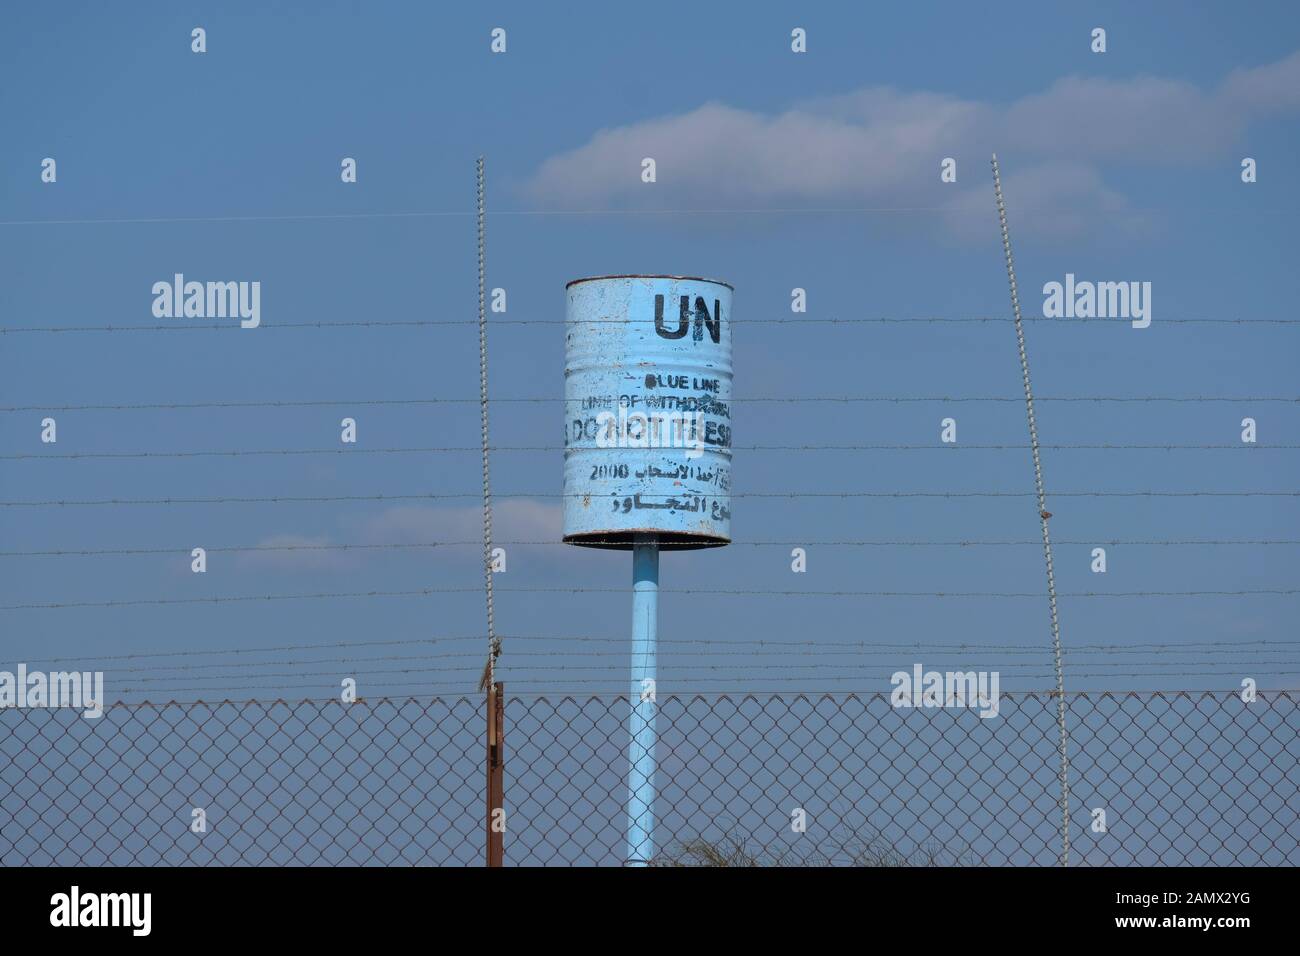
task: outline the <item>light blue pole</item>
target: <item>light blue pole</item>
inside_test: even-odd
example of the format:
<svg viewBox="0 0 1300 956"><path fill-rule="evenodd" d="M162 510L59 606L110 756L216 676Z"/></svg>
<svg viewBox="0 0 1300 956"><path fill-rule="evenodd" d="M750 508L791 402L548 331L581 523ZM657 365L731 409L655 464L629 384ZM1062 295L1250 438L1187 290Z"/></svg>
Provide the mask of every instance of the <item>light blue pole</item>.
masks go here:
<svg viewBox="0 0 1300 956"><path fill-rule="evenodd" d="M656 754L656 700L655 696L657 625L657 602L659 571L659 546L654 535L635 535L633 549L633 599L631 693L627 821L627 863L632 866L648 866L654 856L654 817Z"/></svg>

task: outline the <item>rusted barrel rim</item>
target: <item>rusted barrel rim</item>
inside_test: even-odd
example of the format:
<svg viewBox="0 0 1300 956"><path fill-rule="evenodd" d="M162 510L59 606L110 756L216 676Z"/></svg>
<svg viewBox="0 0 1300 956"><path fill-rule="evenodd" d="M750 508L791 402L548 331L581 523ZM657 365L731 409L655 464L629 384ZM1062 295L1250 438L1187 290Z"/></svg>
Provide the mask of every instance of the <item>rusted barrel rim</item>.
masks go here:
<svg viewBox="0 0 1300 956"><path fill-rule="evenodd" d="M563 535L562 543L597 549L614 550L631 550L637 536L653 536L662 551L681 550L695 550L725 546L731 543L731 538L727 535L688 531L671 531L660 529L631 529L627 530L575 532Z"/></svg>
<svg viewBox="0 0 1300 956"><path fill-rule="evenodd" d="M612 274L577 278L566 283L565 289L577 284L587 282L614 279L667 279L706 282L725 286L734 293L735 289L730 283L720 280L706 277L664 274Z"/></svg>

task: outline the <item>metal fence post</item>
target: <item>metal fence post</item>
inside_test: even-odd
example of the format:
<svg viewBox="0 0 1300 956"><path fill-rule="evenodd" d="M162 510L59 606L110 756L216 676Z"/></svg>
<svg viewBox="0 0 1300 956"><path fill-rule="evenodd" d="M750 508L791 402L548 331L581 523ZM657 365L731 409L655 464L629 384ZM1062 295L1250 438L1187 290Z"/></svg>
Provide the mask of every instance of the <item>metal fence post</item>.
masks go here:
<svg viewBox="0 0 1300 956"><path fill-rule="evenodd" d="M657 705L656 695L657 601L659 578L659 543L654 537L637 534L635 538L633 557L633 576L634 580L629 735L629 752L626 839L626 861L629 866L647 866L652 864L655 850L654 825L655 821Z"/></svg>
<svg viewBox="0 0 1300 956"><path fill-rule="evenodd" d="M487 751L486 862L488 867L502 867L504 863L504 838L505 824L504 797L504 686L502 682L494 682L490 687L486 698L487 716Z"/></svg>

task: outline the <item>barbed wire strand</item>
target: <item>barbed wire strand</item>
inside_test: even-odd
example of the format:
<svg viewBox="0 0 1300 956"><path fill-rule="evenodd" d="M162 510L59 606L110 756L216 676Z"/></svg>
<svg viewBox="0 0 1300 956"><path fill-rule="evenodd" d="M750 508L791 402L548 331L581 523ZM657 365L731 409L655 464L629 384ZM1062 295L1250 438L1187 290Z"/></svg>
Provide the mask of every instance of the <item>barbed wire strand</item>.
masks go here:
<svg viewBox="0 0 1300 956"><path fill-rule="evenodd" d="M770 640L758 638L739 641L702 637L698 638L663 638L660 643L668 645L683 645L685 650L706 655L720 653L701 648L712 646L745 648L745 654L766 648L798 649L801 653L822 652L848 655L870 650L930 651L972 653L1044 653L1040 643L982 645L965 642L847 641L823 640ZM27 655L25 659L54 663L129 660L224 655L237 656L295 651L316 651L349 648L371 648L438 644L461 641L480 641L482 635L440 635L420 638L292 644L242 648L193 648L181 650L141 651L110 655L81 655L51 658L40 655ZM1243 648L1292 647L1300 644L1300 640L1255 639L1225 645L1222 641L1186 642L1141 642L1125 644L1074 645L1067 653L1204 654L1240 654ZM574 635L506 635L514 642L573 642L603 644L619 647L626 639L615 636ZM585 649L566 653L604 653ZM622 656L626 651L619 649L608 653ZM245 666L227 662L216 666ZM255 661L246 666L253 666L269 662Z"/></svg>
<svg viewBox="0 0 1300 956"><path fill-rule="evenodd" d="M253 684L240 681L226 685L144 686L148 681L135 680L136 686L113 688L117 694L172 694L184 692L223 693L313 688L339 690L327 680L296 682L279 680L263 684ZM591 676L533 677L511 675L511 684L537 688L597 685L596 693L607 687L611 696L619 696L612 690L617 684L617 675L611 671L609 675ZM874 680L867 675L762 674L752 676L755 682L802 684L812 681L879 686L879 678ZM389 680L376 681L381 697L402 688L415 688L424 693L439 692L464 697L463 685L455 677L446 679L441 687L426 681L409 684L394 683ZM745 685L744 678L728 677L694 676L675 682L683 689L670 692L679 695L690 693L699 685L724 685L731 693L752 693ZM1132 676L1157 679L1192 678L1204 680L1221 680L1226 675L1201 671L1139 672ZM1115 678L1115 674L1086 672L1077 675L1082 679L1097 680ZM1013 675L1019 681L1050 679L1050 674ZM820 693L821 689L793 688L786 686L785 693ZM1300 673L1294 669L1272 672L1272 677L1290 677ZM874 695L877 691L865 691ZM1060 697L1052 690L1052 696Z"/></svg>
<svg viewBox="0 0 1300 956"><path fill-rule="evenodd" d="M1043 654L1042 644L928 643L924 641L839 641L828 640L776 641L758 639L741 641L712 639L705 637L666 637L660 644L685 646L672 654L752 654L757 650L780 648L783 654L794 648L801 653L860 654L869 650L894 650L898 652L984 654ZM445 635L378 641L335 641L313 644L284 644L246 648L190 648L183 650L144 650L123 654L79 654L73 657L45 657L40 654L17 655L28 661L59 663L101 661L138 661L145 658L212 657L221 654L232 657L304 650L335 650L347 648L384 648L483 640L481 635ZM1220 641L1164 641L1130 644L1081 644L1069 649L1068 654L1238 654L1250 649L1267 649L1300 645L1300 640L1276 640L1260 639L1224 644ZM600 637L588 635L509 635L511 640L551 644L570 642L584 644L605 644L621 648L623 637ZM623 648L609 651L583 649L519 653L524 654L626 654ZM203 664L207 667L256 667L269 661L225 662ZM386 657L316 659L380 661ZM742 648L722 652L705 648ZM470 648L453 656L475 653ZM142 670L160 669L155 664Z"/></svg>
<svg viewBox="0 0 1300 956"><path fill-rule="evenodd" d="M182 598L146 598L103 601L49 602L0 605L0 611L238 603L301 600L336 600L343 599L425 597L437 594L480 593L479 587L427 587L419 589L248 595L228 595ZM661 592L720 596L922 598L945 599L960 598L1015 599L1042 598L1039 592L950 591L946 592L840 590L804 591L760 589L685 588L660 588ZM1300 588L1260 588L1231 590L1163 591L1064 592L1058 596L1085 599L1118 598L1289 595L1300 593ZM623 588L554 586L550 587L516 587L500 589L501 593L551 593L560 594L625 593Z"/></svg>
<svg viewBox="0 0 1300 956"><path fill-rule="evenodd" d="M736 325L808 325L855 326L877 324L900 325L953 324L1012 324L1012 318L997 316L967 316L957 317L924 316L918 317L784 318L753 318L733 320ZM188 325L170 324L82 326L33 326L0 328L0 334L57 333L220 332L248 331L236 323L220 325ZM447 319L443 320L360 320L276 322L263 322L257 327L259 331L316 329L453 327L473 324L474 320ZM1300 318L1190 318L1170 317L1152 325L1178 325L1289 326L1300 325ZM1111 318L1078 318L1066 319L1030 316L1019 321L1074 328L1098 325L1127 329L1128 322ZM554 326L566 324L563 319L498 319L493 324L521 326ZM581 324L626 324L629 319L582 319Z"/></svg>
<svg viewBox="0 0 1300 956"><path fill-rule="evenodd" d="M345 705L337 695L318 697L239 698L179 700L108 701L104 710L135 710L192 707L218 708L229 707L259 708L266 712L283 707L334 705L343 707L445 701L455 704L471 703L471 699L453 686L442 690L431 690L427 684L404 685L417 688L419 693L390 694L360 698ZM888 693L880 690L760 688L742 688L731 690L692 688L685 687L660 694L660 699L689 703L695 700L736 698L740 701L757 700L762 696L791 695L794 699L812 701L858 698L881 700L888 699ZM1116 690L1084 689L1067 691L1067 696L1118 700L1148 698L1198 700L1238 696L1241 688L1160 690L1149 688ZM603 703L601 691L557 687L544 690L512 690L508 698L553 699L558 703ZM1041 694L1051 699L1057 693L1051 688L999 690L999 699L1034 698ZM1297 691L1260 689L1258 693L1261 700L1281 698L1290 700ZM611 691L605 698L624 699L628 692ZM200 688L204 691L221 690L217 688ZM388 690L398 690L400 685L395 685Z"/></svg>
<svg viewBox="0 0 1300 956"><path fill-rule="evenodd" d="M165 497L167 498L8 500L0 501L0 507L146 506L153 505L322 503L348 501L451 500L480 497L479 492L376 494L368 495ZM719 490L716 497L765 499L852 498L906 499L1035 498L1034 492L990 491L850 491L730 492ZM1132 490L1128 491L1062 491L1053 493L1058 498L1090 497L1105 498L1182 498L1205 497L1229 498L1278 497L1300 497L1300 491L1255 490L1239 491L1195 490L1171 491ZM577 493L529 492L497 493L498 498L543 499L583 498L590 495ZM684 502L709 498L703 494L677 495L642 495L641 499L658 497Z"/></svg>
<svg viewBox="0 0 1300 956"><path fill-rule="evenodd" d="M119 694L237 691L242 693L253 689L330 688L338 691L328 682L308 682L299 684L279 683L264 685L242 684L236 687L186 686L154 687L124 687L114 689ZM660 681L660 696L693 694L692 684L728 684L734 687L729 693L749 695L772 692L783 693L820 694L822 690L812 689L771 691L738 686L735 677L697 677L692 675L681 683L682 690L663 689L664 681ZM511 683L543 687L548 685L565 688L573 684L594 684L609 687L609 697L627 697L627 691L620 693L613 689L619 680L613 670L609 676L530 679L522 676ZM805 682L812 681L845 682L864 681L864 675L764 675L761 680L773 682ZM1154 672L1134 672L1131 677L1223 679L1222 672L1188 671L1158 671ZM387 685L385 689L389 692L403 688L416 688L428 695L431 690L429 682ZM453 682L450 686L440 689L434 696L445 694L464 698L463 685ZM1089 679L1115 679L1116 674L1081 671L1071 676ZM1016 674L1017 680L1051 680L1054 674ZM1036 690L1026 690L1019 693L1047 693L1059 699L1060 693L1047 687ZM1270 677L1294 677L1299 671L1276 671ZM888 692L863 691L875 696L888 696ZM284 702L261 699L253 702L263 704ZM1125 694L1126 691L1095 691L1093 692ZM512 691L512 696L529 691ZM337 695L328 699L338 701Z"/></svg>
<svg viewBox="0 0 1300 956"><path fill-rule="evenodd" d="M730 541L728 547L950 547L966 548L1016 546L1041 546L1040 539L990 539L918 540L900 539L822 540L791 539L781 540ZM271 552L429 549L480 546L480 540L421 542L333 543L265 544L206 547L207 553L248 553ZM1059 539L1056 544L1066 546L1300 546L1300 539L1098 539ZM169 547L21 550L0 551L0 558L47 557L133 556L176 554L190 555L192 546ZM572 544L554 539L544 540L496 540L497 545L572 548ZM586 543L612 546L626 544L618 539L584 539Z"/></svg>
<svg viewBox="0 0 1300 956"><path fill-rule="evenodd" d="M416 406L446 404L477 404L478 398L431 397L404 399L279 400L119 403L0 406L0 413L24 412L186 410L208 409L328 407L343 406ZM1020 403L1024 398L1015 396L939 396L775 396L731 397L727 403L877 403L898 404L921 403ZM1092 403L1276 403L1300 404L1300 397L1290 396L1035 396L1035 402ZM586 400L536 396L493 398L494 403L563 403Z"/></svg>
<svg viewBox="0 0 1300 956"><path fill-rule="evenodd" d="M849 669L874 670L896 667L898 663L866 662L853 650L821 651L812 646L797 653L798 661L788 660L795 653L788 649L760 655L744 649L723 651L687 648L666 655L668 663L688 662L692 668L741 672L752 669ZM111 674L190 672L219 669L234 670L279 666L292 667L332 664L368 668L378 664L438 661L473 662L477 653L469 650L438 654L331 657L303 659L210 662L166 665L112 666ZM1230 662L1214 658L1215 650L1230 654L1230 649L1208 649L1148 660L1114 660L1096 659L1124 653L1147 657L1156 652L1124 649L1077 655L1081 666L1111 668L1232 665L1234 672L1259 667L1300 666L1300 659L1258 659L1244 657L1236 650ZM967 649L960 652L929 649L930 669L977 666L975 657L1043 656L1048 650L1040 647L1031 651L1006 651ZM512 658L552 660L563 658L625 658L626 649L580 649L512 652ZM999 661L998 671L1041 667L1041 661ZM399 673L448 670L444 663L430 666L396 671L364 670L360 673ZM573 665L529 664L519 667L520 674L544 671L553 666L571 670ZM701 664L700 659L714 660L734 657L745 660L726 664ZM284 675L258 674L253 676L320 676L297 671ZM227 674L194 679L231 679L238 676ZM914 651L915 647L886 651L900 655ZM477 666L453 669L469 673L478 670ZM592 668L614 669L616 664L603 664ZM161 676L148 678L152 682L174 678ZM93 658L76 659L83 667ZM41 658L25 658L29 671L32 661ZM1066 654L1073 659L1077 656L1071 651Z"/></svg>
<svg viewBox="0 0 1300 956"><path fill-rule="evenodd" d="M1049 604L1055 678L1059 696L1058 707L1061 808L1062 812L1062 842L1061 865L1066 868L1069 862L1070 840L1069 834L1068 741L1064 695L1063 660L1053 566L1053 559L1048 522L1051 515L1047 510L1029 367L1006 211L997 156L994 152L991 163L996 204L1006 265L1025 399L1036 494L1042 532Z"/></svg>
<svg viewBox="0 0 1300 956"><path fill-rule="evenodd" d="M339 668L323 671L296 671L247 675L235 674L143 676L133 676L130 680L140 684L173 682L177 680L204 681L232 681L245 686L264 687L277 685L245 685L246 679L279 680L310 677L345 678L423 674L439 675L476 673L479 666L455 667L437 665L395 668ZM730 676L717 679L728 680L746 679L758 672L780 679L827 679L827 675L788 674L793 671L834 669L838 675L829 679L865 679L870 671L878 674L898 664L859 665L860 674L846 674L844 664L819 662L809 663L707 664L691 661L686 665L693 680L699 672L728 671ZM618 664L530 665L520 669L516 679L526 682L538 675L593 672L612 681L620 671ZM1161 666L1166 662L1116 662L1108 664L1089 662L1087 666L1126 667L1126 673L1134 667ZM1286 660L1243 662L1243 666L1298 666L1300 660ZM999 666L999 674L1012 668L1040 668L1038 661ZM954 668L972 668L980 665L967 660L963 663L950 662L943 666ZM1181 672L1209 676L1219 676L1223 670ZM1167 671L1137 672L1142 676L1160 676ZM1042 676L1011 673L1007 676L1019 679ZM1102 671L1093 676L1119 676ZM1181 666L1191 666L1197 662L1183 662ZM1240 667L1234 667L1230 673L1240 673ZM787 677L771 672L786 672ZM233 688L236 684L217 685ZM672 665L670 661L667 670L671 673Z"/></svg>
<svg viewBox="0 0 1300 956"><path fill-rule="evenodd" d="M715 207L640 207L569 209L516 209L496 210L488 215L501 218L610 217L756 215L934 214L951 215L955 210L950 206L733 206ZM374 212L351 212L164 217L119 217L51 219L0 220L0 227L77 225L168 224L268 222L301 222L467 218L475 215L474 211L453 209ZM1291 216L1291 211L1281 207L1258 208L1254 211ZM1028 207L1021 213L1057 215L1052 209Z"/></svg>
<svg viewBox="0 0 1300 956"><path fill-rule="evenodd" d="M460 218L475 216L475 212L466 210L432 210L425 211L369 212L261 215L192 216L186 217L128 217L16 220L0 220L0 226L97 225L266 222L381 220L385 219ZM736 214L741 215L791 214L932 213L952 213L952 208L941 206L899 206L895 207L729 207L561 209L499 210L489 214L495 217L544 217L698 215Z"/></svg>
<svg viewBox="0 0 1300 956"><path fill-rule="evenodd" d="M507 446L435 446L359 448L257 449L114 452L32 452L0 455L0 460L16 461L55 460L171 459L210 457L255 457L333 455L365 455L496 452L553 452L567 450L563 445ZM880 444L733 445L728 447L733 451L1010 451L1026 450L1032 446L1025 444ZM1259 444L1239 442L1231 443L1172 444L1168 443L1152 444L1071 443L1039 445L1043 450L1152 450L1156 451L1239 450L1251 451L1300 449L1300 444Z"/></svg>

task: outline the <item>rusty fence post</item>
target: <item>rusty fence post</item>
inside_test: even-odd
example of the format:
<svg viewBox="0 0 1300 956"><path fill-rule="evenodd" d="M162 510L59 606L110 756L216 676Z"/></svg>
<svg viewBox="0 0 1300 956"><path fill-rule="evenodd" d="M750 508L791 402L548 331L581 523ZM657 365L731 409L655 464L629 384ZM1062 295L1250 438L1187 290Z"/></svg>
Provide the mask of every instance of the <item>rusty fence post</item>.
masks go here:
<svg viewBox="0 0 1300 956"><path fill-rule="evenodd" d="M486 822L486 863L488 867L501 867L504 863L504 840L505 822L504 799L504 683L495 681L489 688L486 700L487 714L487 737L486 770L487 779Z"/></svg>

